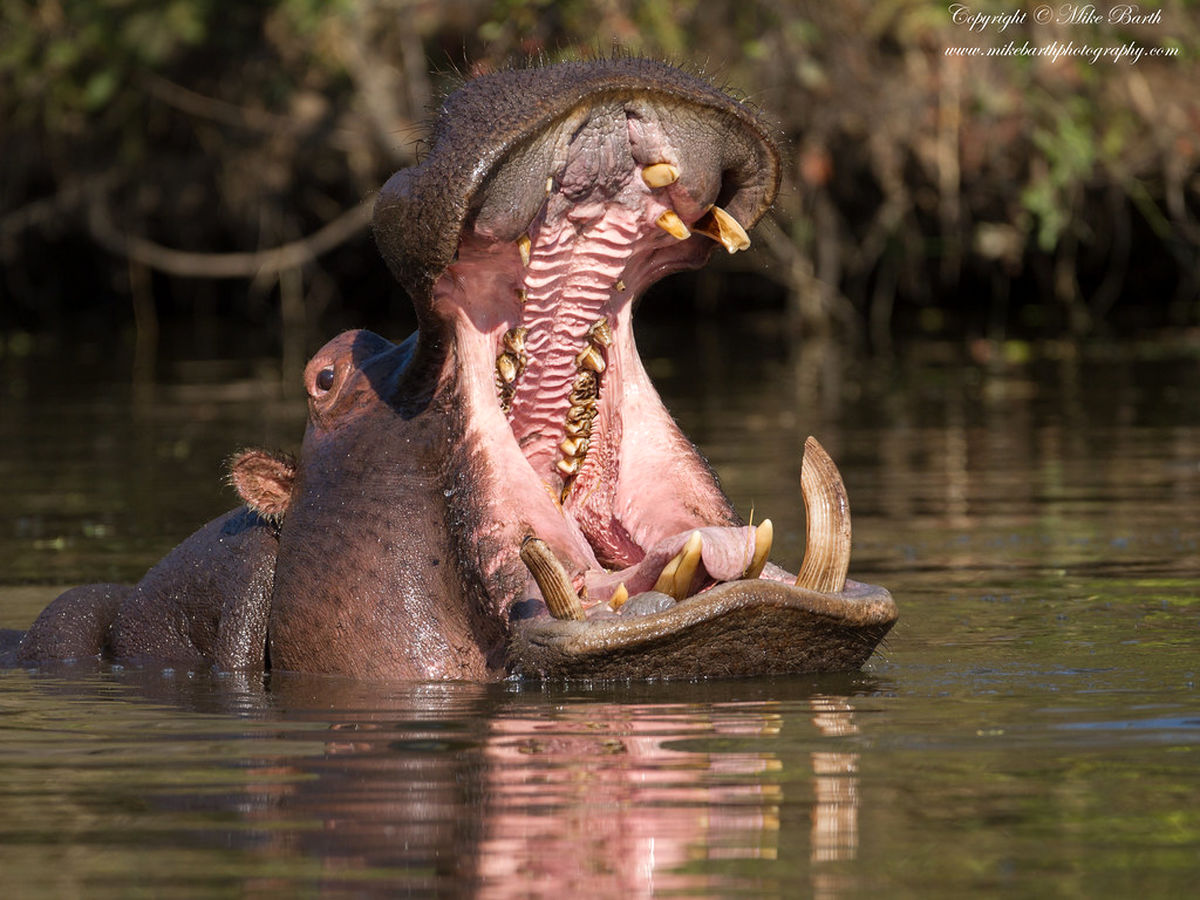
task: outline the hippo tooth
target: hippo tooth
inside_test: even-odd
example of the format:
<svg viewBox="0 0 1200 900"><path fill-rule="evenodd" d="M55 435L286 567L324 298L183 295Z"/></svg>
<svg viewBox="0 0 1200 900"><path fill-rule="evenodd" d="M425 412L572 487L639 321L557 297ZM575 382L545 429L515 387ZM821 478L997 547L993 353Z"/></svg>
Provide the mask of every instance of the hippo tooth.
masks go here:
<svg viewBox="0 0 1200 900"><path fill-rule="evenodd" d="M629 598L629 593L624 582L620 582L614 591L608 602L609 607L615 611L620 609Z"/></svg>
<svg viewBox="0 0 1200 900"><path fill-rule="evenodd" d="M594 345L587 345L576 357L576 361L577 365L596 373L600 373L604 371L605 367L604 359Z"/></svg>
<svg viewBox="0 0 1200 900"><path fill-rule="evenodd" d="M560 443L559 447L566 458L574 458L580 456L581 444L586 445L586 440L580 437L567 437Z"/></svg>
<svg viewBox="0 0 1200 900"><path fill-rule="evenodd" d="M579 466L579 459L571 458L573 459L560 459L556 465L557 470L565 477L569 477L574 475L578 472Z"/></svg>
<svg viewBox="0 0 1200 900"><path fill-rule="evenodd" d="M524 350L525 340L528 332L528 328L522 326L518 326L507 331L503 337L503 344L506 350L518 355Z"/></svg>
<svg viewBox="0 0 1200 900"><path fill-rule="evenodd" d="M523 265L528 267L531 257L531 240L528 234L522 234L517 243Z"/></svg>
<svg viewBox="0 0 1200 900"><path fill-rule="evenodd" d="M539 539L531 536L522 541L520 556L538 585L548 609L555 618L582 621L586 618L580 598L573 588L564 568L549 546Z"/></svg>
<svg viewBox="0 0 1200 900"><path fill-rule="evenodd" d="M746 231L734 217L719 207L713 205L704 216L693 225L693 230L721 243L730 254L747 249L751 243Z"/></svg>
<svg viewBox="0 0 1200 900"><path fill-rule="evenodd" d="M607 320L608 319L600 318L589 329L588 336L592 343L606 348L611 347L613 342L611 329Z"/></svg>
<svg viewBox="0 0 1200 900"><path fill-rule="evenodd" d="M702 535L697 531L693 531L682 549L664 567L652 590L670 595L678 602L686 598L701 558L702 544Z"/></svg>
<svg viewBox="0 0 1200 900"><path fill-rule="evenodd" d="M519 365L517 359L512 355L508 353L504 353L497 356L496 367L497 372L504 384L511 384L517 377Z"/></svg>
<svg viewBox="0 0 1200 900"><path fill-rule="evenodd" d="M656 163L643 168L642 177L645 183L652 188L661 188L676 182L680 176L680 170L674 165L667 163Z"/></svg>
<svg viewBox="0 0 1200 900"><path fill-rule="evenodd" d="M755 579L759 577L769 556L773 541L773 525L770 519L764 519L756 529L755 534L755 549L750 562L742 577L746 579Z"/></svg>
<svg viewBox="0 0 1200 900"><path fill-rule="evenodd" d="M851 524L848 500L843 481L835 464L817 440L811 436L806 439L801 471L801 488L806 510L806 553L795 585L826 593L840 592L844 588L851 550Z"/></svg>
<svg viewBox="0 0 1200 900"><path fill-rule="evenodd" d="M691 232L674 210L666 210L657 218L656 223L659 227L678 240L684 240L690 237Z"/></svg>

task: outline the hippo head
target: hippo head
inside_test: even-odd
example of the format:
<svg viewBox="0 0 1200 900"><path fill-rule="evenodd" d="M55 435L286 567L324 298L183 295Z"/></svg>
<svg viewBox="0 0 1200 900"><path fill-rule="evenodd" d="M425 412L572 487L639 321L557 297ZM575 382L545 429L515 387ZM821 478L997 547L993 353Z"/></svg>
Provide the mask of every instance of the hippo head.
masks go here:
<svg viewBox="0 0 1200 900"><path fill-rule="evenodd" d="M366 332L344 333L316 354L305 373L311 417L282 524L269 631L269 660L274 667L378 677L492 678L506 673L624 677L720 675L853 668L862 664L895 620L895 606L885 590L846 581L850 521L840 478L826 455L810 440L802 475L809 514L809 547L799 578L770 562L771 524L743 525L706 463L668 415L640 362L630 321L637 298L663 274L701 265L718 246L732 253L749 245L748 231L774 201L780 178L779 154L759 118L745 106L686 73L646 60L623 59L500 73L472 81L445 102L424 161L391 177L376 202L375 235L387 263L414 300L420 331L399 346Z"/></svg>

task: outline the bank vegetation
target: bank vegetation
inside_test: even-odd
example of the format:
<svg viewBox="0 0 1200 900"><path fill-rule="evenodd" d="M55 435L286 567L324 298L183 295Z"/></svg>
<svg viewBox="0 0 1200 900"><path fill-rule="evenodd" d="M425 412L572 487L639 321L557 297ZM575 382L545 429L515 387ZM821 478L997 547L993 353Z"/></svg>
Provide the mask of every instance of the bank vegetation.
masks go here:
<svg viewBox="0 0 1200 900"><path fill-rule="evenodd" d="M794 334L830 334L882 349L907 334L1082 335L1142 328L1197 328L1200 318L1200 12L1191 1L1144 5L1147 21L1087 21L1035 21L1041 6L982 3L971 6L909 0L802 3L785 0L271 0L230 4L206 0L47 0L0 3L0 328L9 333L114 325L153 336L160 327L218 317L247 327L262 341L301 354L344 324L405 321L406 306L371 247L368 225L371 195L393 170L414 163L438 99L475 73L513 65L621 53L657 56L706 74L762 109L776 127L788 157L786 187L770 219L755 232L756 250L723 262L714 284L736 302L785 317ZM1108 56L1047 52L1053 47L1096 47Z"/></svg>

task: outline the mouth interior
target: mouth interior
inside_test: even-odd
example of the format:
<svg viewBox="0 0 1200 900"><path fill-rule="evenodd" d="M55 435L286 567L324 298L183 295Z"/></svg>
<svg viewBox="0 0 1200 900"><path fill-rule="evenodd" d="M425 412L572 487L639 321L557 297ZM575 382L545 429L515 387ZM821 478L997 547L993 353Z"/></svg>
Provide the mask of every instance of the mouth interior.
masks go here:
<svg viewBox="0 0 1200 900"><path fill-rule="evenodd" d="M568 117L538 139L545 152L514 154L524 168L532 158L545 163L545 171L500 173L489 182L500 186L479 201L477 213L465 228L456 259L435 287L435 302L454 318L459 367L486 459L502 483L501 515L523 518L566 564L578 587L587 572L618 570L637 565L663 540L699 528L740 524L708 466L668 415L643 368L634 341L631 319L636 297L666 273L702 264L719 240L731 252L748 244L744 231L714 204L735 189L722 173L690 171L688 153L670 141L653 108L618 99ZM513 223L511 210L532 207L526 195L507 202L503 192L522 179L544 193L536 213L525 223Z"/></svg>

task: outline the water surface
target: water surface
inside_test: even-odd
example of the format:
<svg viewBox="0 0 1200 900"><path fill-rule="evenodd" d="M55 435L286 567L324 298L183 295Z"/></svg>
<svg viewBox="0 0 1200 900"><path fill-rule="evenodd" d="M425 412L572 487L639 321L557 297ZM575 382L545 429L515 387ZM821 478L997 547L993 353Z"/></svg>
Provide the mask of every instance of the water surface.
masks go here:
<svg viewBox="0 0 1200 900"><path fill-rule="evenodd" d="M739 509L775 520L778 557L798 564L804 545L797 467L804 436L815 433L842 467L856 519L853 576L889 586L903 618L863 673L690 683L533 685L375 684L275 674L266 679L113 667L0 672L0 861L13 895L438 894L508 896L959 896L968 891L1017 896L1190 895L1200 868L1200 347L975 347L919 346L890 361L859 363L817 346L787 353L772 325L748 319L644 332L647 363L682 425L709 457ZM0 357L0 486L9 513L0 521L0 626L22 627L67 584L137 578L176 542L235 501L222 482L222 461L245 444L295 448L303 426L303 400L277 386L267 359L162 365L158 381L131 386L117 341L73 355L33 349Z"/></svg>

